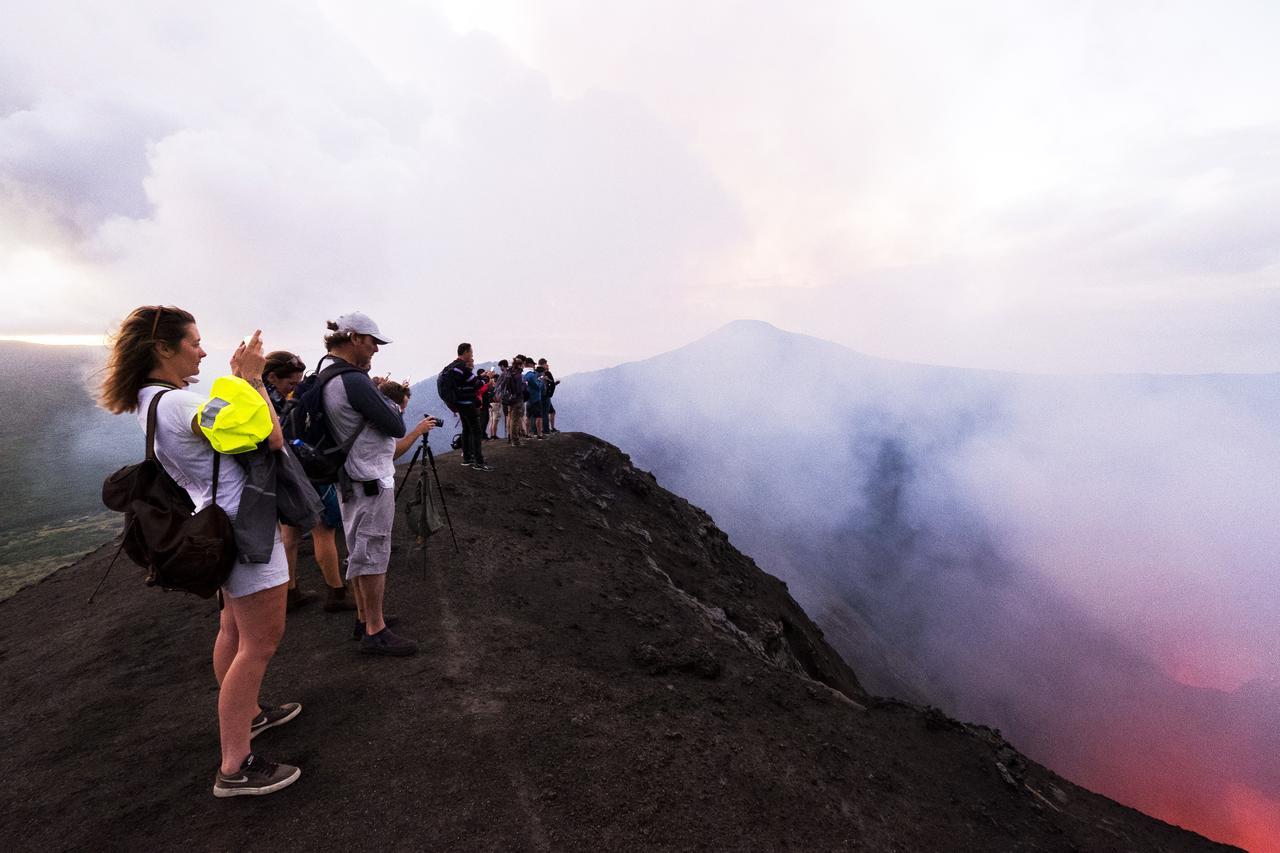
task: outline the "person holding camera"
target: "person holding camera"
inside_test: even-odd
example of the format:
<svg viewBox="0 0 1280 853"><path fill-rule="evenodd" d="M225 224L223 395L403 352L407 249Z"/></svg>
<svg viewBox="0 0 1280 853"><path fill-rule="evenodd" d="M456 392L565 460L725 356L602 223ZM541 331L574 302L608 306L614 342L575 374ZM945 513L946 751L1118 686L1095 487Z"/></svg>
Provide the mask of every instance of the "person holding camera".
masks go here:
<svg viewBox="0 0 1280 853"><path fill-rule="evenodd" d="M100 395L101 405L112 413L134 412L146 431L149 407L156 394L165 394L157 403L154 442L155 455L168 474L188 493L197 512L215 501L234 523L239 511L247 476L241 466L218 456L204 427L205 396L188 391L206 354L192 313L170 306L148 306L135 309L122 323L113 340ZM292 784L302 774L298 767L271 762L250 750L250 739L263 730L288 722L302 711L298 702L271 708L259 705L259 692L265 672L284 634L288 571L283 545L277 535L266 563L237 560L221 590L219 628L213 647L213 669L219 688L217 703L222 760L214 781L213 794L218 797L268 794ZM231 372L259 392L270 415L270 429L264 440L273 451L285 446L280 424L261 377L265 364L260 330L241 343L231 358Z"/></svg>
<svg viewBox="0 0 1280 853"><path fill-rule="evenodd" d="M347 581L351 581L359 613L364 619L361 652L378 655L407 656L417 652L417 642L391 632L385 623L383 609L395 511L394 492L394 458L398 441L407 435L401 409L382 394L368 374L373 355L390 342L383 337L376 323L364 313L353 312L328 323L329 333L325 339L326 348L335 359L360 368L340 375L323 387L323 407L335 441L350 448L339 477L339 499L348 552Z"/></svg>
<svg viewBox="0 0 1280 853"><path fill-rule="evenodd" d="M434 428L444 426L443 420L424 413L421 421L403 437L398 440L395 447L394 458L398 458L413 448L417 440ZM410 383L407 379L401 382L396 382L384 377L375 377L374 381L381 392L399 408L402 414L406 411L411 397Z"/></svg>

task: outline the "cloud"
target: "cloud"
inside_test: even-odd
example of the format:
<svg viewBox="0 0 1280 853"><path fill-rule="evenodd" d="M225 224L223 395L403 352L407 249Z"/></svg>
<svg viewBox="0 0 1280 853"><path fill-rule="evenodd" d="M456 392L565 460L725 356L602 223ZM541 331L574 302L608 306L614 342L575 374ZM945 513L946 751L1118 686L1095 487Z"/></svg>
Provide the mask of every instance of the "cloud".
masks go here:
<svg viewBox="0 0 1280 853"><path fill-rule="evenodd" d="M158 73L139 90L123 92L129 73L112 75L69 101L52 101L30 85L34 102L0 123L0 149L12 154L4 171L5 209L14 216L43 210L48 226L0 248L0 273L33 289L33 301L4 331L31 332L42 318L66 319L66 305L77 304L82 316L119 317L135 304L163 301L190 305L214 346L262 325L273 345L315 349L325 319L356 307L378 316L399 344L378 366L413 373L448 355L460 334L496 355L574 343L579 358L621 358L616 332L641 312L669 320L673 334L686 323L675 295L700 263L743 237L739 211L702 162L633 97L599 92L572 99L554 97L540 74L522 65L492 39L457 34L429 12L359 15L337 6L322 15L278 2L253 7L254 28L243 28L249 6L152 18L152 10L135 11L135 27L119 26L123 50L177 62L170 39L176 32L185 43L177 81ZM94 110L127 94L130 110ZM43 251L44 268L18 258L18 254ZM114 160L128 166L101 176L100 166ZM75 282L41 288L58 275Z"/></svg>
<svg viewBox="0 0 1280 853"><path fill-rule="evenodd" d="M555 348L564 368L592 367L664 350L735 317L757 316L892 358L1028 370L1277 370L1276 296L1280 110L1267 83L1280 71L1267 38L1280 13L1265 4L1131 6L818 2L793 9L762 2L611 4L553 0L537 4L274 2L196 8L147 1L119 9L10 3L0 45L0 279L34 297L0 324L0 333L98 332L137 301L185 301L204 319L211 339L238 339L258 304L271 341L298 348L312 346L323 316L355 306L412 323L414 346L384 353L387 368L411 373L465 336L485 351Z"/></svg>

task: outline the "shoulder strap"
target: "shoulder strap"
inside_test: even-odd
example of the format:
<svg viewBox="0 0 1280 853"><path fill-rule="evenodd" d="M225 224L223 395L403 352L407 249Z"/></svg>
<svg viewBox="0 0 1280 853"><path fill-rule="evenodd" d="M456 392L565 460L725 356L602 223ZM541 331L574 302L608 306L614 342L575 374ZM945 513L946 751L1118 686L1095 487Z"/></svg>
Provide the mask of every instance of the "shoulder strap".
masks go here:
<svg viewBox="0 0 1280 853"><path fill-rule="evenodd" d="M343 374L354 372L366 372L348 363L341 364L331 364L318 374L317 388L320 394L327 382ZM340 449L345 453L349 452L356 440L368 424L367 420L362 420L361 424L346 441L339 445ZM331 438L336 441L329 419L325 417L324 428ZM321 397L321 405L323 408L323 397Z"/></svg>
<svg viewBox="0 0 1280 853"><path fill-rule="evenodd" d="M212 482L211 505L216 505L216 500L220 474L220 461L222 454L215 449L212 473Z"/></svg>
<svg viewBox="0 0 1280 853"><path fill-rule="evenodd" d="M146 459L156 460L154 449L158 404L162 396L175 388L167 383L155 382L147 385L162 385L164 389L155 394L149 406L146 436ZM211 499L211 503L216 503L217 491L219 482L220 462L221 454L215 449L214 454Z"/></svg>
<svg viewBox="0 0 1280 853"><path fill-rule="evenodd" d="M161 399L169 390L174 390L173 386L168 386L153 396L148 409L146 432L146 459L154 461L156 458L154 448L158 405ZM148 383L152 384L162 384L160 383Z"/></svg>

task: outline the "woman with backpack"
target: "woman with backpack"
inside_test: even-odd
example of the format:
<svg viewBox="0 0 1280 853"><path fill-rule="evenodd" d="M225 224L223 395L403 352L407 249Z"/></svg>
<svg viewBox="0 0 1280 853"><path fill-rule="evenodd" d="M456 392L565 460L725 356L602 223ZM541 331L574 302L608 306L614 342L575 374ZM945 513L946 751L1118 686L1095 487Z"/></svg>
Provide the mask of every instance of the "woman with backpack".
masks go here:
<svg viewBox="0 0 1280 853"><path fill-rule="evenodd" d="M315 560L319 566L328 591L324 607L325 612L350 612L356 609L354 598L349 596L341 577L336 531L342 524L335 486L327 485L315 488L324 506L319 523L311 530ZM288 351L275 351L267 355L263 371L263 379L273 406L282 422L290 402L290 396L303 378L305 366L300 357ZM311 601L316 594L300 590L297 585L296 572L297 553L304 531L298 528L281 524L281 532L289 567L289 586L286 611L291 611Z"/></svg>
<svg viewBox="0 0 1280 853"><path fill-rule="evenodd" d="M155 454L165 471L188 493L198 512L213 503L234 520L246 479L241 465L219 458L204 429L218 418L209 417L204 396L186 390L206 356L193 315L175 307L147 306L133 310L114 336L100 395L102 406L113 413L135 412L145 430L153 398L158 395L154 439ZM290 721L302 710L297 702L276 708L259 706L258 696L264 673L284 633L288 567L283 546L278 537L265 564L236 562L221 589L220 627L213 647L213 668L220 687L218 703L221 761L212 792L219 797L268 794L293 783L301 774L297 767L269 762L250 750L250 739L263 730ZM231 372L259 392L270 418L270 432L263 437L274 451L284 444L279 421L261 377L266 363L259 331L240 344L231 359Z"/></svg>

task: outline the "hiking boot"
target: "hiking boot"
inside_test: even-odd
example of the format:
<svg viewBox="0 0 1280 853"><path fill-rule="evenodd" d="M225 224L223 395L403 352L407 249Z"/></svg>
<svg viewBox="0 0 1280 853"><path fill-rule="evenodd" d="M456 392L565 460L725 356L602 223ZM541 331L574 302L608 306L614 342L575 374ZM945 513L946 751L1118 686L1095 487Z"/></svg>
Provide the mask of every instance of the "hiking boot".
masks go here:
<svg viewBox="0 0 1280 853"><path fill-rule="evenodd" d="M251 753L243 762L237 773L231 774L217 773L213 790L214 797L227 797L248 795L255 796L273 793L295 782L301 775L300 769L294 766L270 762L259 756Z"/></svg>
<svg viewBox="0 0 1280 853"><path fill-rule="evenodd" d="M366 635L366 622L356 620L351 639L356 640L360 640ZM386 627L391 627L399 623L399 619L398 615L388 615L384 614L384 623Z"/></svg>
<svg viewBox="0 0 1280 853"><path fill-rule="evenodd" d="M329 587L327 597L323 607L324 611L329 612L339 612L356 611L356 605L352 597L348 595L348 591L345 585L337 588Z"/></svg>
<svg viewBox="0 0 1280 853"><path fill-rule="evenodd" d="M251 721L250 740L267 729L284 724L296 717L301 711L301 703L291 702L277 707L264 706L260 705L260 714Z"/></svg>
<svg viewBox="0 0 1280 853"><path fill-rule="evenodd" d="M491 471L496 470L491 466L484 463L477 463L472 466L474 470L487 471Z"/></svg>
<svg viewBox="0 0 1280 853"><path fill-rule="evenodd" d="M363 653L390 656L408 656L416 653L418 646L416 642L392 633L389 628L385 628L375 635L367 635L362 638L360 650Z"/></svg>
<svg viewBox="0 0 1280 853"><path fill-rule="evenodd" d="M286 611L291 611L310 603L318 597L316 593L309 591L305 591L297 587L293 587L288 590Z"/></svg>

